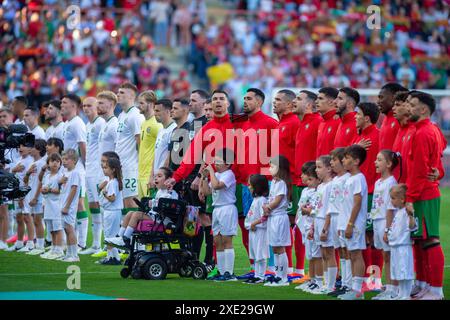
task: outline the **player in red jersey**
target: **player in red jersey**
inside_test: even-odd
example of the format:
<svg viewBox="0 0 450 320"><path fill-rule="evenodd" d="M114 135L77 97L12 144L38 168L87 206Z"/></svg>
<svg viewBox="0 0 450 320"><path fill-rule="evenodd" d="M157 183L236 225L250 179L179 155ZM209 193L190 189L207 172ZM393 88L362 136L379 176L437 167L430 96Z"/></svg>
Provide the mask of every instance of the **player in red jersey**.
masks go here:
<svg viewBox="0 0 450 320"><path fill-rule="evenodd" d="M363 140L372 142L366 150L367 154L366 160L360 168L366 179L368 188L368 212L371 211L375 183L379 176L376 172L375 164L374 163L380 150L379 145L379 130L376 126L380 112L378 107L375 103L359 103L356 119L359 135L355 138L354 143L358 143ZM382 252L374 248L373 241L373 228L371 219L367 218L366 235L367 249L362 251L366 267L367 268L372 265L379 266L380 274L375 274L375 285L371 287L364 286L363 290L381 287L381 275L383 264ZM372 272L369 268L366 271L366 278L369 277Z"/></svg>
<svg viewBox="0 0 450 320"><path fill-rule="evenodd" d="M397 92L402 91L409 91L398 83L386 83L381 89L378 96L378 105L380 110L385 116L382 123L380 130L380 150L387 149L392 150L393 144L400 126L399 127L398 121L394 118L392 109L394 104L394 97Z"/></svg>
<svg viewBox="0 0 450 320"><path fill-rule="evenodd" d="M337 115L340 117L341 121L337 130L334 142L334 148L350 146L357 135L356 120L355 121L356 114L355 109L358 104L360 100L360 96L358 92L354 89L349 87L345 87L340 89L335 102L337 106Z"/></svg>
<svg viewBox="0 0 450 320"><path fill-rule="evenodd" d="M300 127L300 121L296 115L292 113L293 106L293 102L295 98L295 93L290 90L281 90L276 93L273 103L273 112L278 116L279 120L278 130L279 138L279 154L285 156L289 161L291 177L295 178L295 146L296 142L295 140L298 128ZM297 213L292 210L292 201L289 206L288 211L291 227L291 245L285 249L288 257L288 266L289 264L288 272L290 275L293 271L292 256L292 245L293 241L292 228L295 224L295 214ZM289 199L290 202L293 199Z"/></svg>
<svg viewBox="0 0 450 320"><path fill-rule="evenodd" d="M441 132L429 119L435 110L436 103L433 97L426 93L418 91L410 91L407 100L410 112L410 119L414 124L416 129L408 156L407 165L408 169L406 207L409 212L413 212L418 222L418 229L413 236L422 249L420 256L416 256L416 271L420 268L429 275L428 279L430 286L423 284L421 290L414 295L415 299L432 300L440 300L444 298L442 289L444 266L444 255L440 244L439 237L440 193L438 180L431 181L428 176L430 168L438 168L441 177L444 173L442 163L443 152L447 144Z"/></svg>
<svg viewBox="0 0 450 320"><path fill-rule="evenodd" d="M316 111L316 107L315 102L317 98L316 94L310 91L303 90L295 97L294 104L293 113L296 114L300 121L300 126L297 132L295 148L295 175L293 180L292 201L292 211L297 212L298 208L298 204L302 191L306 186L302 181L301 177L303 164L309 161L315 161L317 150L317 140L318 128L323 119ZM302 235L298 227L294 225L294 243L296 259L296 267L293 273L304 275L304 266L305 248L302 242Z"/></svg>
<svg viewBox="0 0 450 320"><path fill-rule="evenodd" d="M334 102L338 95L338 91L336 88L328 87L324 87L319 90L317 101L316 99L317 110L321 115L324 121L320 124L318 129L317 146L317 158L322 155L326 155L330 153L334 148L334 142L337 130L338 127L341 121L340 119L336 117L336 106Z"/></svg>
<svg viewBox="0 0 450 320"><path fill-rule="evenodd" d="M273 132L278 126L278 122L273 118L263 113L261 109L265 100L265 95L260 89L254 88L249 88L244 97L244 105L243 110L249 119L240 125L246 138L243 145L244 149L244 163L236 163L236 171L238 172L236 189L237 205L239 216L239 223L242 233L242 240L248 254L248 231L245 227L244 222L251 205L253 198L248 187L248 183L249 177L253 174L261 174L271 176L268 170L269 166L269 160L272 154L271 145L271 139ZM255 275L251 270L249 273L237 277L237 279L247 279ZM249 261L253 266L253 260Z"/></svg>
<svg viewBox="0 0 450 320"><path fill-rule="evenodd" d="M391 151L400 152L402 164L395 169L394 168L393 174L396 179L399 183L406 183L407 173L407 167L406 163L408 154L411 146L411 142L415 131L415 127L413 123L409 121L410 115L408 105L406 102L408 96L408 92L404 91L400 91L395 94L394 101L394 105L392 110L394 116L397 120L400 126Z"/></svg>

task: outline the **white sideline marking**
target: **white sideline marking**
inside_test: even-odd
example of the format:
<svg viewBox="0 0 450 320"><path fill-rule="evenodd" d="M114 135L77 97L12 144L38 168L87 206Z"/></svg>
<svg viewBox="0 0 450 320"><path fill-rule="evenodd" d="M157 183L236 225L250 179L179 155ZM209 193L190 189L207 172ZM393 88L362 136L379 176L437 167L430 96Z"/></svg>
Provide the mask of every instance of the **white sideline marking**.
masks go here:
<svg viewBox="0 0 450 320"><path fill-rule="evenodd" d="M67 273L9 273L7 274L0 274L0 276L19 276L21 275L26 276L45 275L67 275ZM82 272L82 274L114 274L119 272Z"/></svg>

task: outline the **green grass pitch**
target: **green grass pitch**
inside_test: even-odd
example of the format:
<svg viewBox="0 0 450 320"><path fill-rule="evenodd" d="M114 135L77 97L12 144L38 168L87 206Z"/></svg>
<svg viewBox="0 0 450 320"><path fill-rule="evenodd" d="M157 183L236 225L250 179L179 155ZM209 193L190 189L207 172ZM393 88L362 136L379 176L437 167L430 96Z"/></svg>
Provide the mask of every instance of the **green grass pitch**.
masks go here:
<svg viewBox="0 0 450 320"><path fill-rule="evenodd" d="M96 258L80 256L81 260L78 264L81 271L81 289L73 291L101 296L131 299L167 299L171 300L194 299L252 299L256 300L271 299L333 299L325 296L308 294L295 290L293 286L276 288L246 285L239 282L220 283L182 278L175 274L168 275L167 279L160 281L153 281L126 279L122 279L119 274L121 266L104 266L95 264ZM35 256L30 256L19 253L8 253L0 250L0 292L35 291L60 291L69 290L66 283L69 276L67 270L68 264L62 262L45 260ZM441 215L441 239L446 260L445 259L444 293L446 297L450 297L450 188L442 188ZM235 273L240 274L247 272L249 267L248 261L239 235L234 241L236 252ZM374 293L366 294L366 299L374 295Z"/></svg>

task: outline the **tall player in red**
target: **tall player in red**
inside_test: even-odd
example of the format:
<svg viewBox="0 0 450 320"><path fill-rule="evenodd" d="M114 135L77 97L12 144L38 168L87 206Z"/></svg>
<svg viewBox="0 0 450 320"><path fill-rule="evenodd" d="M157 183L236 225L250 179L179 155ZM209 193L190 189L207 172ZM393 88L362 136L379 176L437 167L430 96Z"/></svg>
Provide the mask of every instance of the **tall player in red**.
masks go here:
<svg viewBox="0 0 450 320"><path fill-rule="evenodd" d="M368 189L368 213L371 209L374 189L376 180L379 178L379 174L376 173L375 162L377 155L380 150L379 145L379 130L376 126L380 113L377 104L367 102L359 104L356 119L357 126L359 133L358 137L355 138L354 143L360 143L362 139L370 142L370 146L366 147L367 155L366 159L360 169L366 178ZM372 261L372 252L376 250L373 246L373 234L372 221L367 219L366 237L367 249L363 251L363 257L365 261L366 268L375 263L379 266L380 274L378 278L376 273L375 275L377 288L381 287L381 275L383 263L382 254L381 257L381 261ZM370 269L366 269L366 279L370 274ZM362 290L367 291L366 285Z"/></svg>
<svg viewBox="0 0 450 320"><path fill-rule="evenodd" d="M443 283L444 261L444 255L440 244L439 237L440 193L438 180L431 181L428 176L431 168L438 168L441 178L444 174L442 160L443 152L447 144L439 128L429 120L436 107L435 99L429 94L418 91L411 91L407 99L410 112L410 119L414 124L416 129L408 156L407 165L408 169L406 207L409 212L414 212L414 216L418 221L418 230L412 234L421 247L420 256L416 256L416 270L420 268L427 273L430 286L423 284L422 290L415 295L416 299L431 300L439 300L444 298L442 289Z"/></svg>
<svg viewBox="0 0 450 320"><path fill-rule="evenodd" d="M296 96L294 92L285 89L277 92L273 102L273 112L278 116L279 120L278 130L279 138L279 153L289 160L291 177L295 180L295 146L296 142L295 140L298 128L300 127L300 121L296 115L292 113L293 107L293 102ZM292 251L293 235L292 228L295 224L295 216L296 212L293 212L291 203L288 210L288 213L291 225L291 245L285 249L288 257L288 266L289 279L292 279L293 266L292 259Z"/></svg>
<svg viewBox="0 0 450 320"><path fill-rule="evenodd" d="M251 193L248 188L248 179L253 174L269 174L268 169L269 163L264 160L269 160L272 154L271 145L271 139L273 132L278 126L278 122L273 118L263 113L261 109L265 100L265 95L260 89L254 88L249 88L244 97L244 105L243 109L244 113L248 115L248 120L241 124L241 129L243 130L245 138L244 149L244 163L236 163L236 171L239 172L236 189L237 197L237 204L239 215L239 223L242 233L242 240L248 255L248 231L244 225L245 218L250 208L253 199ZM249 273L237 277L237 279L246 279L255 275L251 270ZM249 261L253 266L253 260ZM262 158L267 156L267 159Z"/></svg>
<svg viewBox="0 0 450 320"><path fill-rule="evenodd" d="M355 121L356 114L355 109L359 102L360 98L359 92L352 88L348 87L345 87L340 89L337 97L335 101L337 108L337 115L340 117L341 121L337 130L334 142L334 148L342 147L346 147L350 146L357 135L356 120Z"/></svg>
<svg viewBox="0 0 450 320"><path fill-rule="evenodd" d="M324 121L320 124L318 129L317 146L317 158L322 155L326 155L330 153L334 148L334 142L337 130L339 125L341 121L336 115L336 109L335 100L338 95L338 89L331 87L324 87L319 90L318 96L316 102L317 110L321 115Z"/></svg>
<svg viewBox="0 0 450 320"><path fill-rule="evenodd" d="M297 213L298 207L298 203L301 196L302 190L306 187L303 183L300 177L303 164L309 161L315 161L317 150L317 140L318 128L323 119L316 111L316 107L315 102L317 98L316 94L310 91L302 90L296 97L294 101L293 113L300 119L300 126L297 132L295 148L295 173L293 182L292 199L292 211ZM304 266L305 248L302 242L302 236L298 227L294 225L294 243L296 259L296 267L293 273L304 275ZM293 283L297 283L294 279Z"/></svg>

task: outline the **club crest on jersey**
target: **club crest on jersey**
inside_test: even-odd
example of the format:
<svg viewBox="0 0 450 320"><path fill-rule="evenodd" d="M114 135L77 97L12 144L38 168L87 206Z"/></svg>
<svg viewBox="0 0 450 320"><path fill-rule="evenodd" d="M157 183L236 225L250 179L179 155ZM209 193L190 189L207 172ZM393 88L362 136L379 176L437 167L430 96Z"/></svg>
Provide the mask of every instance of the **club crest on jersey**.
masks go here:
<svg viewBox="0 0 450 320"><path fill-rule="evenodd" d="M180 143L178 142L174 142L173 146L173 150L176 152L178 152L178 151L180 147Z"/></svg>
<svg viewBox="0 0 450 320"><path fill-rule="evenodd" d="M308 129L309 128L309 124L306 124L305 127L305 129Z"/></svg>
<svg viewBox="0 0 450 320"><path fill-rule="evenodd" d="M346 131L346 135L350 133L350 128L347 128Z"/></svg>
<svg viewBox="0 0 450 320"><path fill-rule="evenodd" d="M393 128L395 126L395 122L392 122L391 124L391 128Z"/></svg>
<svg viewBox="0 0 450 320"><path fill-rule="evenodd" d="M150 134L151 130L151 129L149 126L146 130L147 134Z"/></svg>
<svg viewBox="0 0 450 320"><path fill-rule="evenodd" d="M193 131L189 131L189 139L192 140L193 140L193 139L195 135L195 131L191 130Z"/></svg>
<svg viewBox="0 0 450 320"><path fill-rule="evenodd" d="M332 127L328 127L327 131L329 132L327 133L330 133L332 129Z"/></svg>
<svg viewBox="0 0 450 320"><path fill-rule="evenodd" d="M285 129L284 125L281 129L282 133Z"/></svg>

